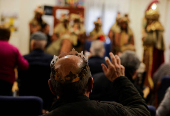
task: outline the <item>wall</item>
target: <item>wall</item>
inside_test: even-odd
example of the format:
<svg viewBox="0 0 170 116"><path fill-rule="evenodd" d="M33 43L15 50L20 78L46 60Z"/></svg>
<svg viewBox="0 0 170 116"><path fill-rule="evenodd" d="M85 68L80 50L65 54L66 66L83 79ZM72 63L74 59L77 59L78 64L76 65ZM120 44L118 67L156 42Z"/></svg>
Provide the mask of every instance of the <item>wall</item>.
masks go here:
<svg viewBox="0 0 170 116"><path fill-rule="evenodd" d="M0 0L0 13L3 12L15 12L19 14L19 31L17 33L13 33L10 39L10 43L11 43L17 47L18 47L21 53L23 54L27 54L29 51L29 29L28 25L29 21L33 18L34 14L34 9L39 5L49 5L53 6L56 5L57 1L58 0Z"/></svg>

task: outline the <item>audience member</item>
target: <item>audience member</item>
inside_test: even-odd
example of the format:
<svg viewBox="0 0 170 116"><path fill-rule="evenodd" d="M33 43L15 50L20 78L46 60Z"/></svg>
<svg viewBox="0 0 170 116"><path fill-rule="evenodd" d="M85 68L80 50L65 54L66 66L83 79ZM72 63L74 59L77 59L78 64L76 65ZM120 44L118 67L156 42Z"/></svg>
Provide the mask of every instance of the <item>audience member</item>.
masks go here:
<svg viewBox="0 0 170 116"><path fill-rule="evenodd" d="M10 30L7 29L2 26L0 26L0 89L0 95L12 95L11 92L13 84L15 80L15 75L14 68L18 67L18 68L22 70L26 70L27 69L29 65L27 61L22 57L18 49L12 45L8 43L10 36Z"/></svg>
<svg viewBox="0 0 170 116"><path fill-rule="evenodd" d="M94 41L93 41L91 45L90 52L91 52L91 56L88 61L88 62L90 69L92 75L97 74L95 73L103 72L101 65L102 63L105 64L106 64L104 58L103 59L105 52L104 43L98 40Z"/></svg>
<svg viewBox="0 0 170 116"><path fill-rule="evenodd" d="M50 74L50 67L49 63L50 63L53 57L54 56L44 53L43 51L45 48L47 42L47 38L46 35L41 32L37 32L31 35L31 48L32 52L27 55L24 55L24 58L29 62L29 66L28 70L24 71L20 70L18 71L19 89L19 95L22 96L38 96L42 98L43 100L44 105L44 109L48 110L51 105L53 100L53 96L50 91L47 81L48 81Z"/></svg>
<svg viewBox="0 0 170 116"><path fill-rule="evenodd" d="M156 114L156 116L169 116L170 114L170 86L167 90L166 94L165 94L164 98L161 103L157 109Z"/></svg>
<svg viewBox="0 0 170 116"><path fill-rule="evenodd" d="M93 75L94 82L93 91L90 95L90 99L102 101L117 101L117 97L116 90L115 92L113 87L112 89L112 84L107 78L104 74L105 73L95 73L97 74ZM140 64L140 62L138 58L134 52L132 51L128 51L124 52L120 58L123 66L124 66L126 70L125 71L125 76L127 76L129 80L133 83L142 97L143 97L143 93L141 89L136 85L135 85L133 80L137 77L136 76L137 70Z"/></svg>
<svg viewBox="0 0 170 116"><path fill-rule="evenodd" d="M45 47L46 49L51 43L51 36L49 34L50 28L48 24L47 23L43 23L42 25L42 29L41 30L47 37L47 43Z"/></svg>
<svg viewBox="0 0 170 116"><path fill-rule="evenodd" d="M138 57L135 52L131 51L125 51L120 57L122 65L124 66L126 70L125 71L125 76L128 77L128 78L134 85L137 89L141 96L143 97L143 93L139 86L138 86L134 84L134 80L137 76L137 71L139 67L141 62L140 61Z"/></svg>
<svg viewBox="0 0 170 116"><path fill-rule="evenodd" d="M153 76L154 86L155 87L156 87L158 82L160 82L163 76L170 76L170 63L166 63L162 64L154 74Z"/></svg>
<svg viewBox="0 0 170 116"><path fill-rule="evenodd" d="M70 115L79 116L77 115L86 116L91 115L95 116L112 115L119 115L125 116L123 115L134 116L150 116L148 109L147 111L147 106L142 98L134 87L132 83L124 76L124 67L121 65L119 57L115 56L110 52L111 62L107 56L106 59L106 63L108 68L102 63L103 70L107 78L109 79L119 98L119 103L111 102L102 102L92 101L89 99L89 95L92 91L93 85L93 78L91 77L91 73L88 64L88 62L82 53L80 53L73 51L67 54L63 52L59 57L55 56L51 63L51 76L48 82L51 89L52 93L58 97L58 100L54 103L50 112L44 115L47 116L58 115L56 116L65 115Z"/></svg>

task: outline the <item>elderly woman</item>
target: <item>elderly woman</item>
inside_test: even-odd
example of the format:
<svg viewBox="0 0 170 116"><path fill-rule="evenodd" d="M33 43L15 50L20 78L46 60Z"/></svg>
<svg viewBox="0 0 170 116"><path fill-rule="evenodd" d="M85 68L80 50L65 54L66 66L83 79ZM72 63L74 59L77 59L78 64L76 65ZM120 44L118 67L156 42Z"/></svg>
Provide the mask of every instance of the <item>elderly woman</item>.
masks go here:
<svg viewBox="0 0 170 116"><path fill-rule="evenodd" d="M15 80L15 75L14 68L18 67L18 68L23 70L28 68L29 64L28 63L21 55L18 49L10 44L8 43L10 36L10 30L9 30L5 28L0 26L0 89L0 95L11 95L11 92L13 84Z"/></svg>

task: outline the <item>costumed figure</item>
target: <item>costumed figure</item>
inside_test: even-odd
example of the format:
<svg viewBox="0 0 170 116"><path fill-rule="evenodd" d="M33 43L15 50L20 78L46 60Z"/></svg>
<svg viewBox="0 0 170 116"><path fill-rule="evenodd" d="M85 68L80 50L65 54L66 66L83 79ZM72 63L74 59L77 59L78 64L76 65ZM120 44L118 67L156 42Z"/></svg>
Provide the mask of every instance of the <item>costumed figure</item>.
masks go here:
<svg viewBox="0 0 170 116"><path fill-rule="evenodd" d="M112 51L114 54L118 54L123 52L127 50L135 51L134 42L134 38L133 33L129 26L129 19L128 21L127 17L122 17L118 20L120 21L118 23L120 24L116 24L115 23L115 28L111 28L112 33L113 33L111 41L112 43ZM119 27L120 25L120 29ZM117 28L116 26L117 25Z"/></svg>
<svg viewBox="0 0 170 116"><path fill-rule="evenodd" d="M113 39L115 35L115 33L120 33L121 31L120 27L121 21L121 15L119 11L116 18L116 21L110 29L109 34L108 35L112 43L113 41Z"/></svg>
<svg viewBox="0 0 170 116"><path fill-rule="evenodd" d="M53 38L51 45L48 46L45 51L46 53L54 55L58 55L62 52L68 52L72 49L73 45L72 47L72 42L70 38L71 38L70 34L69 17L67 15L63 14L62 14L60 19L60 23L54 28L54 33L52 38Z"/></svg>
<svg viewBox="0 0 170 116"><path fill-rule="evenodd" d="M150 3L146 11L145 12L145 18L143 21L143 39L142 37L143 42L144 52L143 57L143 61L146 66L146 71L147 71L145 79L145 85L150 87L152 89L154 85L153 84L152 78L154 73L164 61L164 53L165 47L163 35L164 29L162 25L159 21L159 16L160 16L158 11L157 4L160 1L156 0Z"/></svg>
<svg viewBox="0 0 170 116"><path fill-rule="evenodd" d="M73 45L73 46L77 51L81 51L83 50L83 46L85 42L86 38L86 32L83 24L82 23L83 19L80 14L71 14L71 18L73 21L73 25L71 25L70 32L70 40L72 41Z"/></svg>
<svg viewBox="0 0 170 116"><path fill-rule="evenodd" d="M93 31L90 32L90 40L98 40L105 41L105 35L102 29L101 30L102 23L101 18L98 18L98 20L94 22L95 28L94 27Z"/></svg>
<svg viewBox="0 0 170 116"><path fill-rule="evenodd" d="M30 35L36 32L41 30L42 26L45 22L42 18L42 16L44 13L44 11L42 7L40 6L39 6L35 9L34 13L35 11L35 16L34 17L29 23L30 31Z"/></svg>
<svg viewBox="0 0 170 116"><path fill-rule="evenodd" d="M62 14L60 19L60 23L59 24L55 26L54 31L54 35L52 35L56 37L54 38L60 39L61 39L63 35L68 34L69 34L69 28L70 30L69 22L69 18L66 14ZM55 40L57 39L53 39Z"/></svg>

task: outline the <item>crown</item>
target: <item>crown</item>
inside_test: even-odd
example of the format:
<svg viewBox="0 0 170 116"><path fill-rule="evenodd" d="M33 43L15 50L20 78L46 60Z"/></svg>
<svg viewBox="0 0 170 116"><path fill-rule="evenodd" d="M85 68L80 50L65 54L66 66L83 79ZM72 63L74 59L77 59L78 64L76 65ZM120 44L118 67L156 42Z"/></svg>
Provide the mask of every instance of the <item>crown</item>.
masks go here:
<svg viewBox="0 0 170 116"><path fill-rule="evenodd" d="M89 66L88 67L88 62L87 58L83 55L83 52L79 53L73 49L72 51L68 53L62 52L59 56L55 56L55 54L52 60L50 65L51 69L51 76L57 81L63 84L64 83L72 83L77 82L81 80L85 77L88 72ZM81 69L80 72L75 74L70 71L70 73L63 78L61 77L58 71L59 70L55 70L55 66L54 64L61 58L65 56L67 56L68 55L74 55L80 57L82 60L83 58L83 60L85 64Z"/></svg>

